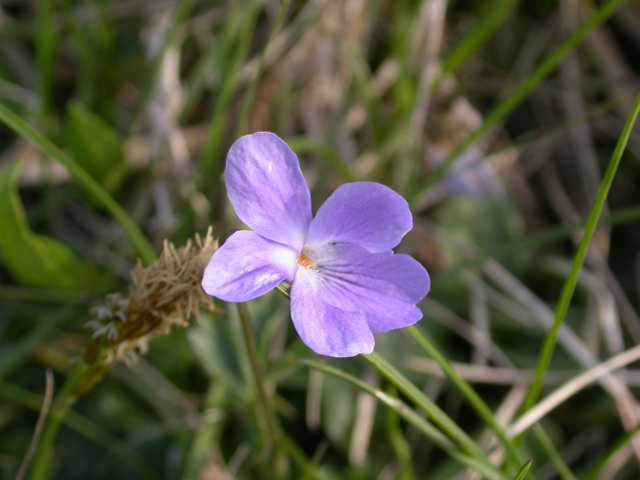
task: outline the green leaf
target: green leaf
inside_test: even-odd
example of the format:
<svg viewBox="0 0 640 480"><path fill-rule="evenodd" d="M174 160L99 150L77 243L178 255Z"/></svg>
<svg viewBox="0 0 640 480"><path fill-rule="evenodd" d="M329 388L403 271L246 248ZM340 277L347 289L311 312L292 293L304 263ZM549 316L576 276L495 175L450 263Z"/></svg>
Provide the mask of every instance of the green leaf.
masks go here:
<svg viewBox="0 0 640 480"><path fill-rule="evenodd" d="M145 264L149 264L157 258L154 248L134 221L106 190L81 166L71 156L67 155L36 130L28 123L0 102L0 121L20 136L35 146L48 157L64 166L79 185L90 195L103 206L122 227L127 234L130 241L135 247Z"/></svg>
<svg viewBox="0 0 640 480"><path fill-rule="evenodd" d="M15 166L0 170L0 236L0 255L9 271L17 281L26 285L37 287L64 288L80 288L85 289L97 279L96 271L89 265L77 259L66 246L52 238L33 233L29 226L15 185L18 171Z"/></svg>
<svg viewBox="0 0 640 480"><path fill-rule="evenodd" d="M72 156L91 176L102 184L107 191L113 192L121 185L128 171L124 158L123 143L121 138L117 131L101 118L91 112L79 102L72 102L68 108L64 134L66 145L71 152Z"/></svg>

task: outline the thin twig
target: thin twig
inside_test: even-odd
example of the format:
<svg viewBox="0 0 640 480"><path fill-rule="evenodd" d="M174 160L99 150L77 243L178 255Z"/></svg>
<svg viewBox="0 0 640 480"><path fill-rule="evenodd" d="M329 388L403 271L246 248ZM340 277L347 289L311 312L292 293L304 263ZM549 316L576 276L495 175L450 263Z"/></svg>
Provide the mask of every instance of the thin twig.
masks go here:
<svg viewBox="0 0 640 480"><path fill-rule="evenodd" d="M48 369L45 374L46 382L45 387L45 391L41 408L30 444L16 476L14 480L22 480L26 477L32 459L34 455L42 433L44 428L45 422L50 410L54 393L54 379L52 371Z"/></svg>

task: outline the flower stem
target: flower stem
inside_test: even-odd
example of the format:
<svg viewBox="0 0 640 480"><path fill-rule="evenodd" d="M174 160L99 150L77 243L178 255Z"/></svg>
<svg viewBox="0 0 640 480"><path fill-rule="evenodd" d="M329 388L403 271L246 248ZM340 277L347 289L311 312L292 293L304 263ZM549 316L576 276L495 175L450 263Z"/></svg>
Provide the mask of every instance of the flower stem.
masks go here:
<svg viewBox="0 0 640 480"><path fill-rule="evenodd" d="M268 396L266 391L264 379L257 353L255 337L252 329L249 312L245 303L238 303L237 307L243 334L244 341L249 359L255 383L257 402L261 411L262 422L259 414L259 424L263 431L263 435L266 440L266 446L267 450L276 444L276 426L275 417L271 408Z"/></svg>

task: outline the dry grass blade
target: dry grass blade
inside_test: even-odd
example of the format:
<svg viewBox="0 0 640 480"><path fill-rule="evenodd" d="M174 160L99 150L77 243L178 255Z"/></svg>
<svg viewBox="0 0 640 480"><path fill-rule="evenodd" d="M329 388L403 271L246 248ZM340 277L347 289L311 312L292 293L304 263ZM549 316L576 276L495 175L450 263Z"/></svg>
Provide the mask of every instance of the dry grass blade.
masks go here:
<svg viewBox="0 0 640 480"><path fill-rule="evenodd" d="M536 423L563 402L586 387L614 371L640 359L640 346L636 346L594 367L579 375L552 393L521 417L509 428L508 432L511 437L518 435L526 430Z"/></svg>
<svg viewBox="0 0 640 480"><path fill-rule="evenodd" d="M46 419L49 413L53 399L54 391L54 380L52 370L46 370L46 380L45 391L41 408L30 444L24 458L16 475L15 480L21 480L25 479L28 472L31 461L35 453L44 428Z"/></svg>

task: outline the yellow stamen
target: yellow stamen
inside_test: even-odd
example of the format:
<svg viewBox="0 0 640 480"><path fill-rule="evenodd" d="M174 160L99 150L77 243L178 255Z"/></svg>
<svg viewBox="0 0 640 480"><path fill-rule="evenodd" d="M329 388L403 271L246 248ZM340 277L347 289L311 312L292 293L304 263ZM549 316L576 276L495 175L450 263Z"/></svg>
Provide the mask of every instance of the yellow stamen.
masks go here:
<svg viewBox="0 0 640 480"><path fill-rule="evenodd" d="M297 260L298 265L299 265L306 268L312 268L317 266L317 264L303 253L301 253Z"/></svg>

